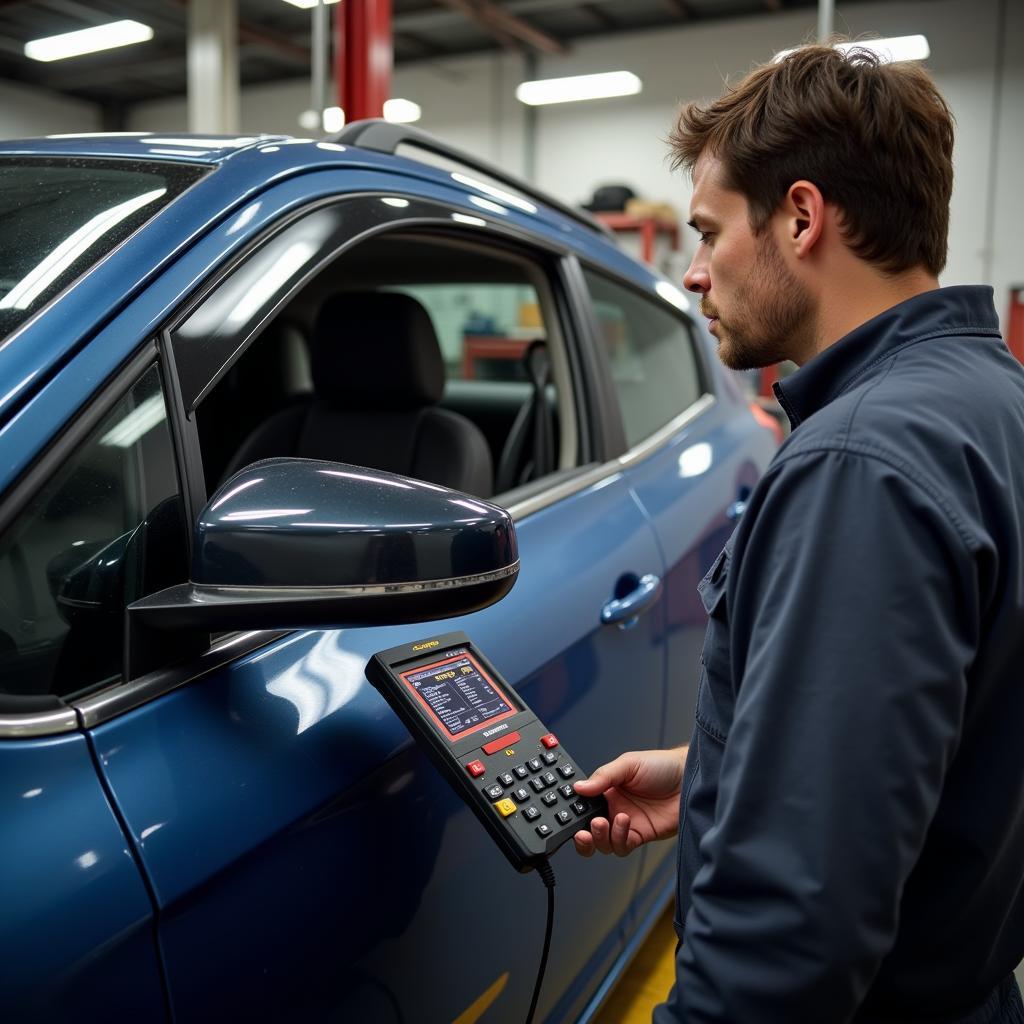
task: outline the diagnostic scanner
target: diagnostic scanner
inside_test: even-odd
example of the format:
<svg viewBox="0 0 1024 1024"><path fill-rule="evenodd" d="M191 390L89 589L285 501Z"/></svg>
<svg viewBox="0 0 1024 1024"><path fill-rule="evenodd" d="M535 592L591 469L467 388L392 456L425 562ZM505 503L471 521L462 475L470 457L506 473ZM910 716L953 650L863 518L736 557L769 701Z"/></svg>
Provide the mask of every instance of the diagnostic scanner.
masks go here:
<svg viewBox="0 0 1024 1024"><path fill-rule="evenodd" d="M381 651L372 657L365 673L441 771L475 813L513 866L522 873L538 867L579 829L587 829L592 818L608 816L605 797L586 799L575 793L574 783L585 776L555 735L539 719L463 632L455 632Z"/></svg>

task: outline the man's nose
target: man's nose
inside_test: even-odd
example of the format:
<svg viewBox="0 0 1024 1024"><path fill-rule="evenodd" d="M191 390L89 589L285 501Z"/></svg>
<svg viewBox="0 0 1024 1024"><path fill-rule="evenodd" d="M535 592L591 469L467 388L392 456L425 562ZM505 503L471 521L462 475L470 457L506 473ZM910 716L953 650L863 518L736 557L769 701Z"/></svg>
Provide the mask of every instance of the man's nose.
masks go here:
<svg viewBox="0 0 1024 1024"><path fill-rule="evenodd" d="M702 259L699 251L694 256L683 278L684 287L689 291L704 295L710 288L710 277L706 261Z"/></svg>

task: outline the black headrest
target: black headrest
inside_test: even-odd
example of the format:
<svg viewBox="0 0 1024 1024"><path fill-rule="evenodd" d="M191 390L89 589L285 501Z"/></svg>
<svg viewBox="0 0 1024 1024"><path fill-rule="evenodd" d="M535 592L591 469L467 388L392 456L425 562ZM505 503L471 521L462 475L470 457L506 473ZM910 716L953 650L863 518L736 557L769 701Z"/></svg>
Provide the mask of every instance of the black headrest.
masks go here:
<svg viewBox="0 0 1024 1024"><path fill-rule="evenodd" d="M406 409L436 404L442 398L445 376L442 355L432 323L425 309L415 298L396 292L341 292L326 300L315 318L312 340L312 376L316 395L331 404L347 408Z"/></svg>

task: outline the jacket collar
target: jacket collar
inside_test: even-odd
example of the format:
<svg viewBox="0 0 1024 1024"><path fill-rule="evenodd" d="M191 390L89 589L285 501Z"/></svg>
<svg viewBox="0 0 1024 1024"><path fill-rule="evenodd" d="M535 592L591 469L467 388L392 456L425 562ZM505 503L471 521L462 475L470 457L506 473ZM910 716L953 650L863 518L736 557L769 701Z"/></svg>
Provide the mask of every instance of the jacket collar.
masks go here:
<svg viewBox="0 0 1024 1024"><path fill-rule="evenodd" d="M813 358L792 375L774 385L775 394L787 414L794 429L804 420L839 396L872 367L908 344L931 337L948 335L999 336L999 324L993 301L993 289L988 286L954 286L931 290L915 296L884 311L853 330Z"/></svg>

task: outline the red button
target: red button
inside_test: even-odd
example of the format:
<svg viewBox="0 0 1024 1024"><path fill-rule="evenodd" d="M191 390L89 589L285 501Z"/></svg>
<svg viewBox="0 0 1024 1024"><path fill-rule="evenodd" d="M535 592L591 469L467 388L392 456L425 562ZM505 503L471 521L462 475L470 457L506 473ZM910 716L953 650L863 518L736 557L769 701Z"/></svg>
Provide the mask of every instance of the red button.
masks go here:
<svg viewBox="0 0 1024 1024"><path fill-rule="evenodd" d="M478 777L482 775L486 772L486 766L479 760L474 760L466 765L466 768L473 777Z"/></svg>
<svg viewBox="0 0 1024 1024"><path fill-rule="evenodd" d="M558 741L554 734L547 734L541 738L541 741L544 746L549 749L556 747L558 745Z"/></svg>
<svg viewBox="0 0 1024 1024"><path fill-rule="evenodd" d="M519 741L521 738L520 732L512 732L497 740L487 743L481 748L484 753L490 755L495 753Z"/></svg>

